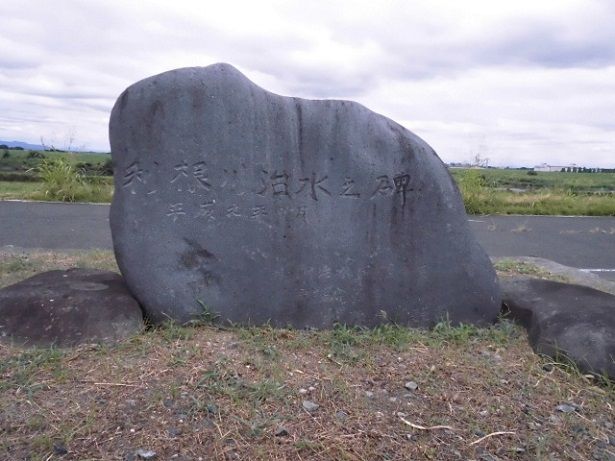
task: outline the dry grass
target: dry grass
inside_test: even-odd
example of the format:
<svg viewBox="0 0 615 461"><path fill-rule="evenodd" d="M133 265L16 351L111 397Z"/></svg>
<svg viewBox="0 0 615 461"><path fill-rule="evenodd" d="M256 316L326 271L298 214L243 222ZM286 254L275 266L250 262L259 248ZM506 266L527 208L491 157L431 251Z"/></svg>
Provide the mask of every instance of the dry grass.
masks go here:
<svg viewBox="0 0 615 461"><path fill-rule="evenodd" d="M452 327L443 322L431 333L389 325L373 330L341 328L320 332L259 328L224 330L205 325L185 327L167 325L113 346L90 345L71 350L41 349L22 350L0 345L0 460L49 459L91 460L134 459L138 449L155 451L157 459L195 460L202 459L395 460L422 459L445 460L609 460L615 458L615 390L611 383L582 376L573 369L551 364L531 352L524 331L505 321L492 328ZM59 255L39 253L28 258L39 270L75 264L109 267L112 258L104 253ZM3 255L1 281L15 272L22 278L35 268L20 267L17 255ZM303 400L315 401L320 407L311 414L302 407ZM560 404L571 404L569 414L556 410ZM412 392L403 386L411 380L419 386Z"/></svg>

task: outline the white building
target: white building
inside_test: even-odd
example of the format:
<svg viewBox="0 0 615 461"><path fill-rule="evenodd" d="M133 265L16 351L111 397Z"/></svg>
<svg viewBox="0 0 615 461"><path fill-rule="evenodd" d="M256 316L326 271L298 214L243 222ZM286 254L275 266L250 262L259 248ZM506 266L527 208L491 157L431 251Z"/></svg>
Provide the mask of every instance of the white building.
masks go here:
<svg viewBox="0 0 615 461"><path fill-rule="evenodd" d="M542 164L534 167L534 171L547 172L559 172L563 169L576 167L576 165L563 166L559 166L549 165L545 163Z"/></svg>

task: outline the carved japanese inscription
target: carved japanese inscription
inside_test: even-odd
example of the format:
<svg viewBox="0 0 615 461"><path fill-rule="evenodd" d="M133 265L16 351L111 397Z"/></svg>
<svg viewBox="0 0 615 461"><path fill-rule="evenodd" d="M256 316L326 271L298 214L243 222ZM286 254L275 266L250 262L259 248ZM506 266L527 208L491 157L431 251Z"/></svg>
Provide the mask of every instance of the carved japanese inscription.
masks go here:
<svg viewBox="0 0 615 461"><path fill-rule="evenodd" d="M443 164L428 145L398 124L349 101L313 101L277 96L256 86L231 66L221 64L202 68L179 69L140 81L123 92L111 113L110 134L115 170L115 194L110 217L116 257L127 284L155 323L169 318L184 322L197 317L205 306L226 322L326 328L338 323L374 325L385 320L416 326L430 326L446 317L453 322L485 324L495 319L499 311L499 293L493 267L469 230L460 196Z"/></svg>

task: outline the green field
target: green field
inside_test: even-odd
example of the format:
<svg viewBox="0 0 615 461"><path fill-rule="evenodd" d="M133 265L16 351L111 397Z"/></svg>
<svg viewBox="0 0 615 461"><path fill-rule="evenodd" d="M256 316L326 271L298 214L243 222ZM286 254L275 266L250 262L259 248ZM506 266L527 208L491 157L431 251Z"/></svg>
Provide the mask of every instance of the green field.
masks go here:
<svg viewBox="0 0 615 461"><path fill-rule="evenodd" d="M109 175L111 172L111 158L110 154L101 153L85 152L35 151L11 149L0 149L0 180L31 180L37 176L37 169L44 160L57 160L62 159L78 168L88 175ZM27 179L24 175L28 175Z"/></svg>
<svg viewBox="0 0 615 461"><path fill-rule="evenodd" d="M547 189L554 190L563 190L578 194L615 192L615 173L576 173L554 172L535 172L531 170L507 169L486 169L472 170L456 168L451 168L451 173L458 182L469 171L476 171L484 180L486 186L492 188L511 188L526 189L533 192Z"/></svg>
<svg viewBox="0 0 615 461"><path fill-rule="evenodd" d="M615 173L583 173L537 172L526 170L504 169L452 169L451 172L460 188L468 214L514 214L559 215L615 216Z"/></svg>
<svg viewBox="0 0 615 461"><path fill-rule="evenodd" d="M111 159L109 154L79 152L79 153L19 150L15 149L0 149L0 200L17 199L86 202L108 202L112 199L113 187Z"/></svg>

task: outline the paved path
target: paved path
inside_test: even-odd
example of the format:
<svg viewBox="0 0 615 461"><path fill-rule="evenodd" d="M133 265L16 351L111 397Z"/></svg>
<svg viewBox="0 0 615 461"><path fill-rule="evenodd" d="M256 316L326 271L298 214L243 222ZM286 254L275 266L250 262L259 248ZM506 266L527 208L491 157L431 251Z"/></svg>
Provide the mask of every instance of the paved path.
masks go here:
<svg viewBox="0 0 615 461"><path fill-rule="evenodd" d="M552 260L564 265L584 269L591 269L595 273L610 280L615 280L615 217L570 217L548 216L474 216L470 218L470 223L479 241L490 256L532 256Z"/></svg>
<svg viewBox="0 0 615 461"><path fill-rule="evenodd" d="M8 245L25 248L66 249L86 249L99 248L108 249L112 248L112 243L108 218L109 212L109 205L101 205L52 203L7 201L0 201L0 247Z"/></svg>
<svg viewBox="0 0 615 461"><path fill-rule="evenodd" d="M470 218L470 223L479 240L490 256L534 256L549 259L568 266L586 269L597 269L596 273L611 280L615 280L615 217L555 217L533 216L479 216ZM45 203L0 201L0 247L8 245L26 248L69 249L112 248L108 219L109 205Z"/></svg>

